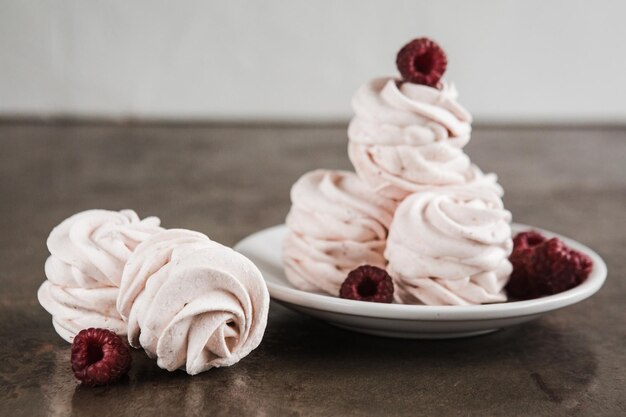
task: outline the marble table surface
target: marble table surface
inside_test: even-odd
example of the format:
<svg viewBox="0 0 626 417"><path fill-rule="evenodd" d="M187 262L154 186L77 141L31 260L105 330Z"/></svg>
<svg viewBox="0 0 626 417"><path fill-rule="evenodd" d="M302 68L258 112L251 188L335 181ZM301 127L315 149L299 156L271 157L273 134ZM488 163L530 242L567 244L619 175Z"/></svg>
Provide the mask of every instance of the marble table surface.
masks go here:
<svg viewBox="0 0 626 417"><path fill-rule="evenodd" d="M47 254L45 240L51 228L69 215L88 208L133 208L143 216L158 215L165 226L196 229L229 246L253 231L282 222L289 207L289 186L304 172L319 167L348 169L345 125L170 125L34 123L3 121L0 128L0 416L134 416L177 415L342 416L365 415L492 416L626 416L626 162L626 128L611 127L477 127L466 151L486 171L496 171L506 191L505 202L517 222L535 225L575 238L595 249L606 260L610 274L604 288L591 299L519 327L476 338L441 341L407 341L367 336L344 331L272 303L267 331L260 347L237 365L191 377L182 372L165 372L140 351L133 352L133 367L128 378L113 386L94 388L81 387L74 379L69 366L69 346L54 332L49 315L38 304L35 291L44 279L43 267Z"/></svg>

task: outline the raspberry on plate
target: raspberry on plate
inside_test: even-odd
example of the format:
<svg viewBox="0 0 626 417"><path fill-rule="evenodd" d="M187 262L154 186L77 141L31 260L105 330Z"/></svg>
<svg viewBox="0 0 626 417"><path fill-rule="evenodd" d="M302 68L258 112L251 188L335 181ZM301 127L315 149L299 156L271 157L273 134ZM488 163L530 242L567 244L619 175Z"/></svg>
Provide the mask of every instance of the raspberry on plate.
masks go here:
<svg viewBox="0 0 626 417"><path fill-rule="evenodd" d="M518 234L514 239L514 249L509 259L513 266L513 271L505 290L511 298L523 300L537 298L542 296L556 294L572 288L583 282L590 274L593 264L589 257L566 246L564 242L556 238L549 239L536 232L532 231Z"/></svg>
<svg viewBox="0 0 626 417"><path fill-rule="evenodd" d="M91 386L104 385L117 380L129 371L131 364L131 356L129 347L119 336L110 330L93 328L81 330L74 338L71 351L71 361L74 374L84 385Z"/></svg>
<svg viewBox="0 0 626 417"><path fill-rule="evenodd" d="M404 81L417 84L421 84L437 88L447 66L447 56L441 47L433 41L427 38L419 38L413 40L407 44L398 52L396 60L396 65L402 76Z"/></svg>
<svg viewBox="0 0 626 417"><path fill-rule="evenodd" d="M393 299L394 286L391 278L385 270L374 266L367 265L363 265L351 271L341 286L339 297L343 298L364 301L384 303L391 303Z"/></svg>

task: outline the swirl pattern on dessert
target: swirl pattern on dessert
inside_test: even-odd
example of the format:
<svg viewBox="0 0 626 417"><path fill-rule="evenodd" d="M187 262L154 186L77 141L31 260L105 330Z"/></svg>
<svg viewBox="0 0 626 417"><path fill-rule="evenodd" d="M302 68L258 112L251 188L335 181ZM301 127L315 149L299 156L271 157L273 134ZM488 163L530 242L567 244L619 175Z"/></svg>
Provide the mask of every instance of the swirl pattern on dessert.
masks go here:
<svg viewBox="0 0 626 417"><path fill-rule="evenodd" d="M422 303L432 305L460 305L502 302L507 299L503 289L507 282L512 269L508 257L512 249L511 230L510 226L511 214L503 208L502 202L498 195L487 189L462 189L415 193L403 201L398 208L391 226L385 254L388 260L388 270L396 286L396 301L409 304Z"/></svg>
<svg viewBox="0 0 626 417"><path fill-rule="evenodd" d="M352 102L355 113L348 130L350 141L348 149L350 158L359 176L380 194L399 200L414 192L442 186L472 184L482 186L488 183L475 182L476 170L463 150L471 136L471 115L456 101L457 93L453 85L443 83L441 89L410 83L402 83L392 78L378 78L362 86L356 93Z"/></svg>
<svg viewBox="0 0 626 417"><path fill-rule="evenodd" d="M375 193L353 173L342 171L316 170L303 175L293 186L291 192L292 206L286 220L289 231L283 246L283 257L287 279L295 286L306 291L321 291L334 295L338 295L341 284L349 272L359 266L365 264L384 267L386 263L383 254L388 230L396 206L395 202Z"/></svg>
<svg viewBox="0 0 626 417"><path fill-rule="evenodd" d="M71 216L53 229L48 238L47 245L51 254L45 263L45 272L47 279L40 287L38 293L39 302L52 316L54 328L65 341L71 342L76 333L85 328L94 327L107 328L119 334L126 334L126 327L115 307L118 288L124 266L135 247L149 236L162 230L159 219L154 216L141 220L133 210L114 211L102 210L89 210Z"/></svg>
<svg viewBox="0 0 626 417"><path fill-rule="evenodd" d="M171 229L155 235L140 245L129 260L124 270L117 306L122 316L128 323L128 340L133 347L142 347L150 357L156 358L159 366L170 371L181 369L192 375L217 367L233 365L259 345L265 330L269 305L269 294L261 274L254 264L245 257L229 248L211 240L203 234L186 230Z"/></svg>

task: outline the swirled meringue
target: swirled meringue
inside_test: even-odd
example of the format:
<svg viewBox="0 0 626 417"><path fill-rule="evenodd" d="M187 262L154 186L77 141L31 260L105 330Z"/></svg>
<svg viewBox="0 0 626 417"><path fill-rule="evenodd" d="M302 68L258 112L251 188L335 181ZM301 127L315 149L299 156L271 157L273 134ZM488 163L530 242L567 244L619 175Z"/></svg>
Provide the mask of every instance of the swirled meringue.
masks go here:
<svg viewBox="0 0 626 417"><path fill-rule="evenodd" d="M283 245L283 257L287 279L295 286L306 291L321 291L338 296L340 286L349 272L359 266L365 264L384 267L386 263L383 255L387 234L396 206L395 202L375 193L353 173L342 171L316 170L303 175L294 185L291 190L292 206L286 220L289 231Z"/></svg>
<svg viewBox="0 0 626 417"><path fill-rule="evenodd" d="M489 186L492 181L480 181L482 173L476 166L471 164L469 157L463 152L463 147L469 142L471 131L471 115L456 102L457 92L453 85L444 83L442 89L409 83L400 83L392 78L378 78L362 86L356 93L352 102L355 114L347 131L350 141L348 149L350 159L358 175L377 192L390 198L401 200L411 193L439 187L470 184L478 186Z"/></svg>
<svg viewBox="0 0 626 417"><path fill-rule="evenodd" d="M237 362L258 346L263 336L266 325L269 305L269 294L261 274L254 264L242 255L210 239L203 234L186 230L171 229L154 235L139 246L128 261L124 270L117 304L119 312L128 323L128 340L133 347L143 347L149 356L157 359L158 366L171 371L182 368L192 375L208 370L212 367L229 366Z"/></svg>
<svg viewBox="0 0 626 417"><path fill-rule="evenodd" d="M53 325L58 334L70 343L77 332L85 328L92 327L107 328L119 334L126 334L126 327L115 307L118 289L124 265L137 245L149 236L162 230L159 226L160 220L154 216L141 220L133 210L114 211L102 210L89 210L71 216L53 229L48 238L47 245L51 254L45 265L45 272L48 279L39 287L38 296L40 304L52 315Z"/></svg>
<svg viewBox="0 0 626 417"><path fill-rule="evenodd" d="M502 202L498 195L487 189L474 189L467 187L458 189L416 193L407 198L399 205L390 229L385 255L388 260L388 270L396 285L396 301L409 304L422 303L432 305L460 305L502 302L507 299L503 290L512 270L508 257L512 249L510 222L512 214L503 208Z"/></svg>

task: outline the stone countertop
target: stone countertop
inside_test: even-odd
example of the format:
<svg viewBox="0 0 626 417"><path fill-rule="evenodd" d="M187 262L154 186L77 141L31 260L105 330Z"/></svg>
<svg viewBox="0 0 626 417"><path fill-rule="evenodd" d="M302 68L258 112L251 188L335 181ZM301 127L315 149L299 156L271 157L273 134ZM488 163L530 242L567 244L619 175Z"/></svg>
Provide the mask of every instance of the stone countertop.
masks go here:
<svg viewBox="0 0 626 417"><path fill-rule="evenodd" d="M69 369L69 346L54 332L49 315L38 304L35 291L44 279L43 267L47 254L45 240L52 227L71 214L89 208L134 208L141 216L158 215L165 226L196 229L229 246L260 228L282 223L289 207L289 186L304 172L319 167L348 169L345 126L315 126L223 125L201 126L35 124L3 122L0 126L0 383L0 415L31 416L280 415L296 416L407 415L450 416L482 415L609 416L626 415L626 309L626 128L476 128L467 153L486 171L496 171L506 191L505 202L517 221L553 230L591 246L608 262L609 276L604 288L590 299L519 327L480 337L442 341L407 341L367 336L341 330L272 303L266 336L257 350L233 367L213 370L194 377L162 370L140 350L133 353L133 367L128 378L113 386L88 389L78 385Z"/></svg>

